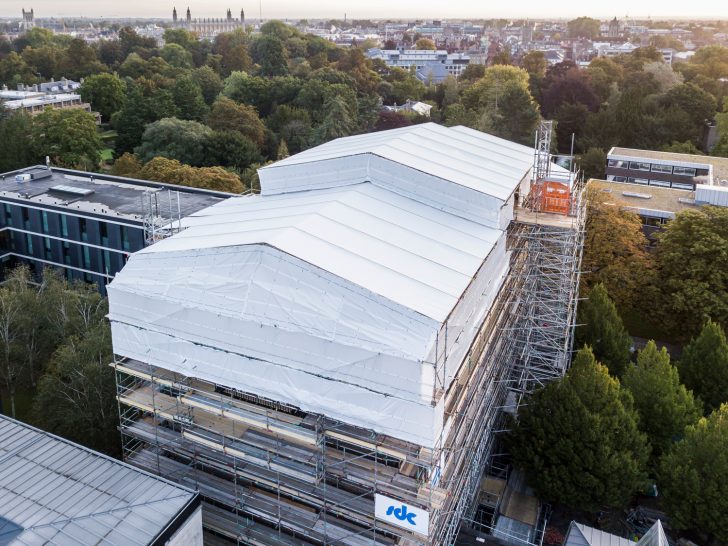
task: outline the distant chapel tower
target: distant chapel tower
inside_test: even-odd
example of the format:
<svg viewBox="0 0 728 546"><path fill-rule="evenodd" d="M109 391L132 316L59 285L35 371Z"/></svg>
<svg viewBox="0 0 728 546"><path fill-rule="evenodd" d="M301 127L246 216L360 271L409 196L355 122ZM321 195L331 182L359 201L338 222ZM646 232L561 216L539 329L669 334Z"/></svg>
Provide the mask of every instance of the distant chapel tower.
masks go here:
<svg viewBox="0 0 728 546"><path fill-rule="evenodd" d="M178 21L178 16L177 12L176 7L174 7L173 12L173 22L175 26L177 25Z"/></svg>

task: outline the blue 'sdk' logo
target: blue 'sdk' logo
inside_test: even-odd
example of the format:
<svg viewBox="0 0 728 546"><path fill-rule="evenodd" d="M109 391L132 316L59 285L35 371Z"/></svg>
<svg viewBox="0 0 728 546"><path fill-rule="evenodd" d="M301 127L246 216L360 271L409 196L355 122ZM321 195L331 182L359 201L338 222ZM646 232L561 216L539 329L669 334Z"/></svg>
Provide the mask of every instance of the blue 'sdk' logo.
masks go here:
<svg viewBox="0 0 728 546"><path fill-rule="evenodd" d="M393 506L389 506L385 515L389 516L393 514L398 520L402 521L406 521L412 525L416 525L415 518L416 518L416 514L412 512L408 513L406 505L402 505L401 508L396 508Z"/></svg>

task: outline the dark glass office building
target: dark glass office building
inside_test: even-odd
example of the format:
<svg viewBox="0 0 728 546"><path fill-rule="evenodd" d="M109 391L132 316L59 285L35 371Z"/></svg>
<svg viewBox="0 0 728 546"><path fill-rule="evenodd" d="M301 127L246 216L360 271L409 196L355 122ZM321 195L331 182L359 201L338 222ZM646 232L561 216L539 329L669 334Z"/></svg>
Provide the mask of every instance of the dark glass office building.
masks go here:
<svg viewBox="0 0 728 546"><path fill-rule="evenodd" d="M103 294L106 285L125 264L128 256L156 239L178 229L185 217L229 197L223 193L86 172L37 166L0 175L0 274L20 263L28 263L38 276L46 266L58 267L69 278L97 284Z"/></svg>

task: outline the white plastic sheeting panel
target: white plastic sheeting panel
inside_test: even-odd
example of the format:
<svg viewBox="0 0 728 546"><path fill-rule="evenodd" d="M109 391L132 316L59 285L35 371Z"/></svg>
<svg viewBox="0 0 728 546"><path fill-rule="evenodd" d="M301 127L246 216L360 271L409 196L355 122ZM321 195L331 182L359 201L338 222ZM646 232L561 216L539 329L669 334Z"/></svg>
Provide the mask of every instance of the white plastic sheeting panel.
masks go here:
<svg viewBox="0 0 728 546"><path fill-rule="evenodd" d="M342 186L366 180L426 204L492 227L501 227L501 208L530 170L533 162L533 149L463 127L447 128L430 123L400 129L339 139L288 158L260 170L261 191L265 195Z"/></svg>
<svg viewBox="0 0 728 546"><path fill-rule="evenodd" d="M728 207L728 187L708 185L703 184L696 185L695 201L699 204L707 204L717 206Z"/></svg>

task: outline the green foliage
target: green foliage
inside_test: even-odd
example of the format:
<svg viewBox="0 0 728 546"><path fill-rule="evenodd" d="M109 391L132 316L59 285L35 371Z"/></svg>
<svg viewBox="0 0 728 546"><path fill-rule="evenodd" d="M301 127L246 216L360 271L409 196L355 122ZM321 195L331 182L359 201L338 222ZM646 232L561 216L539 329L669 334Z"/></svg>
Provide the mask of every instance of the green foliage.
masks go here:
<svg viewBox="0 0 728 546"><path fill-rule="evenodd" d="M80 89L80 94L84 101L91 103L92 107L101 114L103 119L110 120L112 115L120 109L123 104L125 96L125 87L123 82L118 76L110 74L102 73L87 77Z"/></svg>
<svg viewBox="0 0 728 546"><path fill-rule="evenodd" d="M205 141L205 148L207 159L206 165L211 166L221 165L233 167L238 171L242 172L252 164L261 162L262 158L257 145L241 133L236 131L228 131L220 132L216 131Z"/></svg>
<svg viewBox="0 0 728 546"><path fill-rule="evenodd" d="M209 127L194 121L187 121L174 118L165 118L147 126L144 132L141 145L135 149L135 153L142 162L147 162L156 157L162 157L170 159L174 159L192 166L201 166L206 164L205 145L213 132Z"/></svg>
<svg viewBox="0 0 728 546"><path fill-rule="evenodd" d="M614 205L614 195L610 195L606 203L605 194L597 188L587 188L587 214L582 267L582 293L599 283L603 283L620 312L624 314L631 310L645 308L646 294L646 287L652 279L653 258L647 251L647 240L642 230L642 223L637 214ZM654 301L650 305L653 310L655 306Z"/></svg>
<svg viewBox="0 0 728 546"><path fill-rule="evenodd" d="M206 104L211 105L222 91L223 87L223 82L219 75L209 66L203 66L193 71L191 75L193 80L199 85Z"/></svg>
<svg viewBox="0 0 728 546"><path fill-rule="evenodd" d="M692 529L714 544L728 544L728 404L724 404L713 412L708 418L702 418L696 425L687 427L684 439L673 447L663 459L660 467L659 480L665 508L669 516L671 525L678 529Z"/></svg>
<svg viewBox="0 0 728 546"><path fill-rule="evenodd" d="M675 142L675 141L670 144L663 147L662 151L674 153L688 154L695 155L703 155L702 151L698 149L692 141L679 142Z"/></svg>
<svg viewBox="0 0 728 546"><path fill-rule="evenodd" d="M586 180L593 179L605 179L605 167L607 159L607 154L603 148L590 147L586 152L578 157L579 167L582 171Z"/></svg>
<svg viewBox="0 0 728 546"><path fill-rule="evenodd" d="M238 103L223 96L218 99L213 105L207 120L208 126L217 131L236 131L247 137L251 141L259 148L263 146L265 135L265 127L260 119L256 110L253 106Z"/></svg>
<svg viewBox="0 0 728 546"><path fill-rule="evenodd" d="M184 47L175 43L169 43L163 47L161 51L161 57L171 66L175 68L188 69L193 67L193 62L191 53L187 51Z"/></svg>
<svg viewBox="0 0 728 546"><path fill-rule="evenodd" d="M697 396L704 402L708 411L716 409L722 404L728 401L728 345L724 331L719 324L709 321L704 325L700 334L685 347L679 364L680 374L686 386L694 391Z"/></svg>
<svg viewBox="0 0 728 546"><path fill-rule="evenodd" d="M313 139L318 144L323 143L338 138L350 135L355 128L356 122L355 114L352 113L350 105L340 96L335 96L325 102L324 109L327 113L322 123L314 130Z"/></svg>
<svg viewBox="0 0 728 546"><path fill-rule="evenodd" d="M660 294L658 311L666 325L679 338L685 339L697 333L707 318L711 318L724 327L728 324L728 296L725 288L728 284L728 209L716 207L702 207L698 210L688 210L677 213L674 220L667 224L660 236L656 255Z"/></svg>
<svg viewBox="0 0 728 546"><path fill-rule="evenodd" d="M180 119L187 120L202 121L207 114L208 108L205 102L200 85L191 76L186 76L176 80L174 87L172 89L172 94L176 108L177 115Z"/></svg>
<svg viewBox="0 0 728 546"><path fill-rule="evenodd" d="M630 365L623 378L623 384L632 394L639 419L639 429L646 434L652 447L652 453L655 459L668 450L675 441L680 439L686 426L695 423L702 415L700 403L695 400L691 391L687 390L680 382L678 371L670 362L670 357L665 347L658 351L655 341L650 341L638 356L636 365Z"/></svg>
<svg viewBox="0 0 728 546"><path fill-rule="evenodd" d="M426 38L422 38L417 40L415 44L414 48L420 50L436 50L435 43L431 40Z"/></svg>
<svg viewBox="0 0 728 546"><path fill-rule="evenodd" d="M3 112L0 104L0 140L3 144L0 148L0 172L7 172L30 165L36 159L33 153L31 140L32 124L32 118L24 112L10 114Z"/></svg>
<svg viewBox="0 0 728 546"><path fill-rule="evenodd" d="M252 53L253 60L260 65L260 74L264 76L280 76L288 74L288 54L283 42L279 37L265 34L253 42Z"/></svg>
<svg viewBox="0 0 728 546"><path fill-rule="evenodd" d="M621 376L625 371L630 359L630 350L632 341L626 330L613 302L610 298L604 285L600 282L590 291L588 299L582 302L579 307L577 323L581 325L577 328L576 337L577 346L587 345L591 346L598 360L607 366L612 375Z"/></svg>
<svg viewBox="0 0 728 546"><path fill-rule="evenodd" d="M584 348L578 352L571 369L562 380L555 381L533 394L527 405L521 407L517 423L509 438L510 449L514 456L514 461L525 470L539 497L549 502L556 502L574 510L593 511L607 507L623 507L632 495L643 487L645 480L645 466L649 451L645 436L637 429L637 416L633 408L630 393L621 389L617 380L609 376L607 369L597 363L590 349Z"/></svg>
<svg viewBox="0 0 728 546"><path fill-rule="evenodd" d="M86 170L94 170L100 161L100 152L103 146L97 130L96 120L94 116L80 109L53 109L47 108L44 112L34 117L32 134L35 156L39 158L49 156L54 164L67 167L80 168Z"/></svg>
<svg viewBox="0 0 728 546"><path fill-rule="evenodd" d="M156 157L144 165L139 174L139 178L167 183L234 193L241 193L245 189L240 179L237 175L226 170L221 167L209 167L197 168L183 164L176 160L160 157Z"/></svg>
<svg viewBox="0 0 728 546"><path fill-rule="evenodd" d="M593 40L600 35L600 23L598 20L588 17L579 17L579 18L572 20L567 23L568 33L570 38L585 38Z"/></svg>

